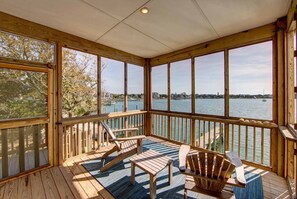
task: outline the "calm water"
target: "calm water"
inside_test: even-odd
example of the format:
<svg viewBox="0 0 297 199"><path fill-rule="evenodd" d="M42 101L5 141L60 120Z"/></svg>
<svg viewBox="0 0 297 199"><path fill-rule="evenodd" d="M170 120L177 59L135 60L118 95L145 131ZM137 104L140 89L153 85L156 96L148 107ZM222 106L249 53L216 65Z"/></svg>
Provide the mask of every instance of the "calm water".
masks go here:
<svg viewBox="0 0 297 199"><path fill-rule="evenodd" d="M263 103L262 99L230 99L230 116L239 117L261 119L272 120L272 99L267 99L267 101ZM224 116L224 99L196 99L196 113L216 115ZM171 111L186 112L191 112L191 102L190 98L185 100L171 100ZM102 110L104 113L117 112L123 112L124 103L121 101L113 105L104 107ZM152 108L155 110L167 110L167 99L161 99L157 100L153 100ZM143 110L143 100L139 101L128 101L128 110Z"/></svg>

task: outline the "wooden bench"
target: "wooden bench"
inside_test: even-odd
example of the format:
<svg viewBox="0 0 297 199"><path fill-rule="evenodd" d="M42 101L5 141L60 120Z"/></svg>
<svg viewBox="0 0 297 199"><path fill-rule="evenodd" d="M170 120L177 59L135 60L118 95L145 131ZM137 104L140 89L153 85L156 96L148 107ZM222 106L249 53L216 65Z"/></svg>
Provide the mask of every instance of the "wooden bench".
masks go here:
<svg viewBox="0 0 297 199"><path fill-rule="evenodd" d="M173 160L169 157L153 150L149 150L136 156L130 159L131 163L131 184L135 184L135 166L137 166L143 170L150 175L150 198L155 199L156 197L156 175L161 171L168 165L169 169L168 176L169 180L168 181L169 185L171 184L172 180L172 170Z"/></svg>

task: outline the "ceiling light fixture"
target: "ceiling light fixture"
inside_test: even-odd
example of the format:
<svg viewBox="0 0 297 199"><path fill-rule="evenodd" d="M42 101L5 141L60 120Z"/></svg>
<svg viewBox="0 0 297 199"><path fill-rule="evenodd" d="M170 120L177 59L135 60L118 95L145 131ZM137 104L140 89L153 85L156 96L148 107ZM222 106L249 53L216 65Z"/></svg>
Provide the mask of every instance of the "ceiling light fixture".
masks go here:
<svg viewBox="0 0 297 199"><path fill-rule="evenodd" d="M143 9L142 7L140 11L142 12L140 13L146 14L150 11L149 10L147 7L143 7Z"/></svg>

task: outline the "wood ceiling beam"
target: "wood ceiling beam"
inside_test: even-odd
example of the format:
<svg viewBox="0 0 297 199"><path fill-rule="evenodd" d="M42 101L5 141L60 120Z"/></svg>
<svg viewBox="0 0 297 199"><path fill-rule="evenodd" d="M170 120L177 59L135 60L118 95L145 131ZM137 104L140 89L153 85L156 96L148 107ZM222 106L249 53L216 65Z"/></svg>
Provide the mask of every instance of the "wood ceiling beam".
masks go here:
<svg viewBox="0 0 297 199"><path fill-rule="evenodd" d="M151 66L155 66L171 62L179 61L185 59L198 56L216 52L222 51L226 49L234 48L264 41L271 39L275 36L276 26L275 22L270 24L238 33L211 41L196 45L179 50L166 54L152 58L150 62Z"/></svg>

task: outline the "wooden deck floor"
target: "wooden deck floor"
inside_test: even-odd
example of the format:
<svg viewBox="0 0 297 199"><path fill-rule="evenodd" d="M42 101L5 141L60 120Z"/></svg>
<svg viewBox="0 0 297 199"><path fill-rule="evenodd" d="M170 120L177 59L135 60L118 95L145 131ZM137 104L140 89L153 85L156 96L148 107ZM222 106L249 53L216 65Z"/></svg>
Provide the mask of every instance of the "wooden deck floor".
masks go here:
<svg viewBox="0 0 297 199"><path fill-rule="evenodd" d="M0 184L0 199L16 199L18 198L23 199L42 199L75 198L99 198L106 199L113 198L112 195L99 184L96 179L91 176L81 165L82 162L100 157L108 147L104 149L102 149L95 154L86 154L67 160L63 166L49 168L8 182ZM246 166L245 169L261 175L262 176L264 195L265 198L290 198L288 188L285 179L282 178L271 172L266 171L250 166ZM177 145L155 138L149 137L149 139L173 146L177 146Z"/></svg>

